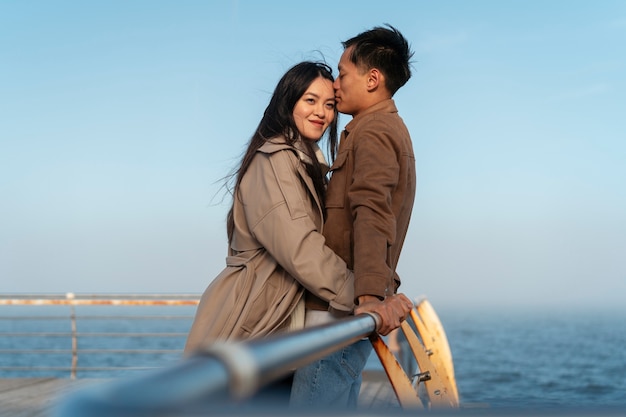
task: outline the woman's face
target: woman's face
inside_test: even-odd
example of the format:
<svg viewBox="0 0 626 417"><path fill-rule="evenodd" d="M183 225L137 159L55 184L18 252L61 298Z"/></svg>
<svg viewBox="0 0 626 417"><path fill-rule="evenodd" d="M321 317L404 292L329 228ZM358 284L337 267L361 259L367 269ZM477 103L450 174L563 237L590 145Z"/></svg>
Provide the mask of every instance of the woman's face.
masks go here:
<svg viewBox="0 0 626 417"><path fill-rule="evenodd" d="M333 120L335 116L335 99L333 86L331 81L320 76L313 81L302 96L299 99L294 107L293 114L296 126L302 138L316 141L320 139L327 128Z"/></svg>

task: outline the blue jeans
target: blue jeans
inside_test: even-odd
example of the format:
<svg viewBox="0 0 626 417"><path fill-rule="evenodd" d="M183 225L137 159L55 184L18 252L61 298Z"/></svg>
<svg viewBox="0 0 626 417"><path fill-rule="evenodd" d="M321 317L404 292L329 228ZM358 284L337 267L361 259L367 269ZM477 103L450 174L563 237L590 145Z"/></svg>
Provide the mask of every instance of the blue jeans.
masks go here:
<svg viewBox="0 0 626 417"><path fill-rule="evenodd" d="M295 371L290 400L290 406L300 408L312 406L331 408L356 408L362 379L361 373L372 351L372 344L367 338L359 341Z"/></svg>

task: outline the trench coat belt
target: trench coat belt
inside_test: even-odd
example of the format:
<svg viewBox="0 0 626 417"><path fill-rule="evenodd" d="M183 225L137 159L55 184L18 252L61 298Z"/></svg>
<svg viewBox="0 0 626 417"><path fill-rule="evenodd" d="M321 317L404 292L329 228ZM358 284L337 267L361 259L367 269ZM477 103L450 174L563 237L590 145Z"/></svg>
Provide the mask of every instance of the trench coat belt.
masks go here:
<svg viewBox="0 0 626 417"><path fill-rule="evenodd" d="M231 255L226 257L226 265L230 267L246 267L248 262L250 262L253 258L257 256L257 255L259 251L258 249L256 253L252 256L247 256L245 257L237 255Z"/></svg>
<svg viewBox="0 0 626 417"><path fill-rule="evenodd" d="M256 277L254 265L249 263L263 250L259 249L253 256L246 256L246 257L234 255L227 256L226 261L227 266L231 268L235 268L240 271L237 273L238 279L243 278L237 302L242 308L247 304L247 300L251 297L254 282ZM226 329L231 329L236 327L236 323L241 315L237 314L231 314L223 328Z"/></svg>

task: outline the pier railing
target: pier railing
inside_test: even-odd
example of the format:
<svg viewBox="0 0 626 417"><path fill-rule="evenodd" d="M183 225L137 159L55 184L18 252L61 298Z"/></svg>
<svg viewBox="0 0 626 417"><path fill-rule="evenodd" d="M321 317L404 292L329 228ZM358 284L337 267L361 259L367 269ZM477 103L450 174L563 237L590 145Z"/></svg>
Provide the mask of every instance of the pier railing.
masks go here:
<svg viewBox="0 0 626 417"><path fill-rule="evenodd" d="M233 342L214 344L173 366L138 377L101 386L93 390L85 390L68 398L57 411L59 417L98 416L137 417L217 415L221 412L232 415L233 406L239 406L238 411L258 411L259 406L273 406L269 404L256 404L252 408L240 405L262 387L278 379L298 367L311 362L367 336L376 330L376 322L373 316L362 314L330 324L266 338L237 343Z"/></svg>
<svg viewBox="0 0 626 417"><path fill-rule="evenodd" d="M184 344L200 294L68 294L17 294L0 296L0 377L31 377L35 376L72 377L109 377L127 374L131 371L151 369L174 362L180 358Z"/></svg>
<svg viewBox="0 0 626 417"><path fill-rule="evenodd" d="M403 408L438 407L459 407L451 357L443 328L427 300L419 300L408 321L402 323L402 331L417 363L418 373L409 372L401 366L387 345L375 332L377 325L375 315L362 314L321 326L265 338L233 343L215 343L187 358L182 358L182 350L200 295L163 294L79 295L70 293L63 295L20 295L0 296L0 377L12 377L7 373L23 371L33 378L33 372L61 372L74 378L90 372L105 372L104 378L119 376L110 372L141 369L145 371L129 379L117 378L95 390L78 393L63 403L61 416L155 416L184 415L188 410L193 415L247 399L258 390L293 370L363 338L369 337L400 404ZM426 397L418 398L420 384L425 385ZM171 307L183 308L182 314L170 314ZM138 359L141 355L148 357L143 367ZM58 357L55 361L41 360L46 356ZM111 306L119 313L111 314Z"/></svg>

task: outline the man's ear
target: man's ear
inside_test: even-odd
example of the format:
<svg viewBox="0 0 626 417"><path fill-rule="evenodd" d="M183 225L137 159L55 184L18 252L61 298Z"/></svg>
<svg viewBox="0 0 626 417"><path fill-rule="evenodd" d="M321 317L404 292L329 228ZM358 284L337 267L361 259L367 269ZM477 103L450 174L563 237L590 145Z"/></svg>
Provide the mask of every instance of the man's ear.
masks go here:
<svg viewBox="0 0 626 417"><path fill-rule="evenodd" d="M378 89L378 87L383 85L384 76L383 75L378 69L374 68L370 69L368 74L367 85L368 91L373 91L377 89Z"/></svg>

